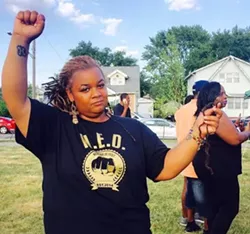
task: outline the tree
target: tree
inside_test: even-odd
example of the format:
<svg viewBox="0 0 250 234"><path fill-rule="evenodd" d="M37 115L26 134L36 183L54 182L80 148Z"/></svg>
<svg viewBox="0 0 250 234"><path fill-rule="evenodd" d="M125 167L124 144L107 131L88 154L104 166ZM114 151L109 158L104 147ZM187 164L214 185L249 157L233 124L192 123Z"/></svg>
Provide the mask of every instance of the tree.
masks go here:
<svg viewBox="0 0 250 234"><path fill-rule="evenodd" d="M0 116L9 117L10 117L10 114L4 101L2 100L0 100Z"/></svg>
<svg viewBox="0 0 250 234"><path fill-rule="evenodd" d="M82 55L88 55L90 56L100 63L100 65L105 66L112 66L110 65L117 66L135 66L137 62L137 60L136 59L131 57L132 56L126 56L126 53L123 51L111 52L113 51L109 48L100 49L100 48L93 46L91 42L88 42L80 41L76 48L70 50L70 56L74 57Z"/></svg>
<svg viewBox="0 0 250 234"><path fill-rule="evenodd" d="M198 25L193 26L185 26L173 27L166 31L161 31L157 33L155 37L150 37L150 45L145 46L145 51L142 56L143 60L146 60L151 67L157 66L157 62L162 50L167 47L169 43L166 38L166 34L171 35L175 38L176 42L180 55L181 61L184 66L186 75L191 71L197 69L197 66L193 66L196 65L190 61L193 57L189 57L192 52L201 49L204 45L208 45L211 41L211 35L204 29ZM203 58L203 63L207 64L212 60L205 61L206 58Z"/></svg>
<svg viewBox="0 0 250 234"><path fill-rule="evenodd" d="M154 46L159 42L157 38L155 39L151 39L151 44L145 47L146 51L143 55L143 57L148 59L148 63L146 67L147 72L151 75L151 81L152 85L151 92L152 97L155 98L164 99L165 103L169 101L175 101L181 103L186 94L186 88L184 80L184 68L182 64L179 49L175 39L174 35L169 33L165 33L165 40L161 40L166 46L160 49L159 47ZM155 55L151 58L147 56L152 53ZM161 39L163 38L161 33Z"/></svg>
<svg viewBox="0 0 250 234"><path fill-rule="evenodd" d="M148 95L146 94L150 94L151 86L150 78L147 74L146 71L141 71L140 74L140 89L141 93L140 96L142 97Z"/></svg>
<svg viewBox="0 0 250 234"><path fill-rule="evenodd" d="M33 91L32 86L32 84L29 84L28 86L27 93L28 97L32 98Z"/></svg>
<svg viewBox="0 0 250 234"><path fill-rule="evenodd" d="M237 25L231 30L218 31L215 33L213 33L212 42L211 41L212 51L214 52L216 59L221 59L227 56L232 55L248 62L250 62L250 28L248 27L244 29L240 28L239 29Z"/></svg>
<svg viewBox="0 0 250 234"><path fill-rule="evenodd" d="M0 116L10 117L10 115L5 102L4 101L2 97L2 89L0 86Z"/></svg>
<svg viewBox="0 0 250 234"><path fill-rule="evenodd" d="M209 32L202 28L203 27L199 25L196 25L192 26L181 26L177 27L175 26L169 29L168 32L169 33L174 35L176 39L180 53L181 58L183 63L184 63L189 59L189 55L192 51L193 50L202 45L209 43L211 39L211 34L210 36Z"/></svg>
<svg viewBox="0 0 250 234"><path fill-rule="evenodd" d="M0 86L0 116L10 117L10 114L7 108L6 104L3 99L2 96L2 89ZM32 98L32 86L33 85L29 84L27 92L27 95Z"/></svg>
<svg viewBox="0 0 250 234"><path fill-rule="evenodd" d="M185 63L184 66L186 70L186 71L191 72L197 69L205 66L217 60L215 55L213 51L212 52L212 48L211 44L207 44L209 43L201 45L200 46L192 50L189 55L188 58ZM187 76L187 73L186 74Z"/></svg>
<svg viewBox="0 0 250 234"><path fill-rule="evenodd" d="M174 101L171 101L167 103L165 103L164 99L161 99L157 98L154 105L154 116L157 117L162 118L166 118L168 116L174 115L176 111L180 108L181 104Z"/></svg>

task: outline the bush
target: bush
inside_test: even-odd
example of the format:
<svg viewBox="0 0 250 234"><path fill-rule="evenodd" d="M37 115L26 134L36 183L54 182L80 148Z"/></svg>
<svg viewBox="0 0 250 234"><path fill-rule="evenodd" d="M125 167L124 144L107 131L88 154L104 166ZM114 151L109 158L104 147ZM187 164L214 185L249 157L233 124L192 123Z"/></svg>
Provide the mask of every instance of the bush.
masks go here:
<svg viewBox="0 0 250 234"><path fill-rule="evenodd" d="M157 99L155 103L154 104L154 116L160 118L166 118L166 117L174 115L176 111L180 108L181 104L178 103L174 101L172 101L165 103L163 99Z"/></svg>
<svg viewBox="0 0 250 234"><path fill-rule="evenodd" d="M0 100L0 116L9 117L11 117L6 105L4 101L2 100Z"/></svg>

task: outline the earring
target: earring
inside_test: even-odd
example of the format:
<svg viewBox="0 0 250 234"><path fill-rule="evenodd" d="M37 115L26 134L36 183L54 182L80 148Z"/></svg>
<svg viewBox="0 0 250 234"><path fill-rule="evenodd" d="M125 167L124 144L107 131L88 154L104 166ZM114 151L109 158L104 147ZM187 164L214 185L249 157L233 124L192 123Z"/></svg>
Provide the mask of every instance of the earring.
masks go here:
<svg viewBox="0 0 250 234"><path fill-rule="evenodd" d="M71 104L71 108L72 122L74 124L78 124L78 120L77 115L78 114L77 109L73 101Z"/></svg>

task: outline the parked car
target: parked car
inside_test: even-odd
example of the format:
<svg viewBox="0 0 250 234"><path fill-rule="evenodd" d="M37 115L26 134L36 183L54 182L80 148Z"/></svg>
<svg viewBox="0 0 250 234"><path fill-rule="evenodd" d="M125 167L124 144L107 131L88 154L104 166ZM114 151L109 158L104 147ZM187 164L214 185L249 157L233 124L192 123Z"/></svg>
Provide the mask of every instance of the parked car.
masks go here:
<svg viewBox="0 0 250 234"><path fill-rule="evenodd" d="M151 129L159 138L164 139L176 139L176 128L175 124L165 119L157 118L152 118L148 119L144 119L140 121L143 123Z"/></svg>
<svg viewBox="0 0 250 234"><path fill-rule="evenodd" d="M147 115L149 116L145 116L136 112L132 112L131 115L131 117L140 121L145 120L143 119L147 119L151 116Z"/></svg>
<svg viewBox="0 0 250 234"><path fill-rule="evenodd" d="M15 121L13 119L6 117L4 117L0 116L0 134L14 133L13 132L15 131Z"/></svg>

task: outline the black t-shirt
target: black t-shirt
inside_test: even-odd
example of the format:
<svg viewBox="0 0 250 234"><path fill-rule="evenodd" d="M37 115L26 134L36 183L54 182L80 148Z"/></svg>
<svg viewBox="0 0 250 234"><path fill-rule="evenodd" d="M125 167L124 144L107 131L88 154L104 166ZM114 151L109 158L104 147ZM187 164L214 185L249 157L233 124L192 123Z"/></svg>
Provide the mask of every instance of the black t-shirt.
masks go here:
<svg viewBox="0 0 250 234"><path fill-rule="evenodd" d="M209 149L209 162L208 166L212 169L213 175L211 174L210 170L205 167L206 156L204 147L198 152L193 161L194 168L198 177L203 180L208 180L212 178L212 177L217 178L231 178L237 176L242 173L242 163L241 144L236 146L231 145L222 140L219 136L215 134L208 137Z"/></svg>
<svg viewBox="0 0 250 234"><path fill-rule="evenodd" d="M103 123L94 123L79 118L79 124L73 125L71 116L52 107L31 99L31 112L27 136L25 139L17 128L16 135L16 141L26 147L40 159L43 171L43 189L44 195L43 202L45 230L47 234L97 234L101 233L118 234L150 234L150 228L149 211L146 204L149 198L147 187L146 177L154 180L161 171L164 165L164 159L168 149L157 137L153 132L137 120L113 116L107 121Z"/></svg>
<svg viewBox="0 0 250 234"><path fill-rule="evenodd" d="M122 106L119 102L114 108L114 115L121 116L121 114L122 114L124 110L124 106ZM126 113L126 117L131 118L131 112L130 108L128 108Z"/></svg>

